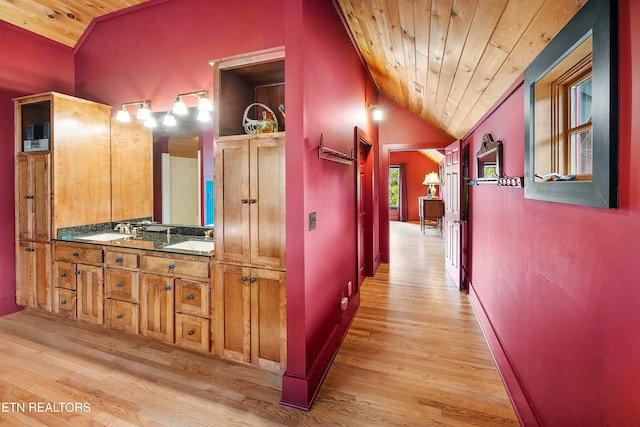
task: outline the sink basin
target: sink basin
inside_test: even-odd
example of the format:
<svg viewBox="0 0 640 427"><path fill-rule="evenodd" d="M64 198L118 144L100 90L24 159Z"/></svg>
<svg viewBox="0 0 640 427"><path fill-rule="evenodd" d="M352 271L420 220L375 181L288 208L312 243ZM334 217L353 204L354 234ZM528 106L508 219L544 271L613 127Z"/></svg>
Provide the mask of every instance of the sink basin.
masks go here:
<svg viewBox="0 0 640 427"><path fill-rule="evenodd" d="M192 240L164 246L164 248L169 249L188 250L193 251L206 252L210 252L214 250L214 241Z"/></svg>
<svg viewBox="0 0 640 427"><path fill-rule="evenodd" d="M103 233L81 237L77 237L77 239L81 240L104 241L104 242L109 241L124 239L131 237L131 235L119 233L114 233L106 232L108 233Z"/></svg>

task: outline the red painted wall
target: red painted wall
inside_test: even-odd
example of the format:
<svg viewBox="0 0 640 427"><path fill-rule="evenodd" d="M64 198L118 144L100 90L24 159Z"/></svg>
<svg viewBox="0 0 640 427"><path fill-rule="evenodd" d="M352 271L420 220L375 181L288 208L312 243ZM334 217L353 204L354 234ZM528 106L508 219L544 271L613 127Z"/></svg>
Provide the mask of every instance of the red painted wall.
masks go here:
<svg viewBox="0 0 640 427"><path fill-rule="evenodd" d="M365 109L365 101L375 102L375 91L332 3L307 0L300 2L287 2L287 102L297 106L287 117L287 256L288 369L283 379L283 403L305 407L315 396L315 392L359 305L359 294L354 295L345 314L340 311L340 298L345 295L348 281L356 282L356 201L355 192L356 162L348 165L323 160L318 157L318 146L321 133L327 147L346 153L354 147L354 127L358 126L368 133L377 148L377 130L369 119ZM309 213L317 214L317 228L311 232L308 227Z"/></svg>
<svg viewBox="0 0 640 427"><path fill-rule="evenodd" d="M640 2L621 0L619 4L620 30L620 139L619 186L620 208L608 210L524 199L523 190L484 185L471 188L472 262L471 298L492 343L492 347L525 425L638 425L640 421L640 365L640 294L637 263L640 252L640 204L639 183L640 146L636 140L640 132L640 80L632 78L640 69L640 29L634 24L640 16ZM482 136L488 132L504 143L505 173L515 176L523 175L523 90L520 86L464 141L471 144L471 154L479 149Z"/></svg>
<svg viewBox="0 0 640 427"><path fill-rule="evenodd" d="M0 180L3 184L0 188L0 205L5 206L0 212L0 272L5 279L0 282L0 316L7 315L20 309L15 303L15 246L14 207L14 167L13 163L14 141L14 115L13 98L20 96L54 90L62 93L73 94L74 87L73 64L73 56L70 48L35 35L5 22L0 22L0 144L6 153L0 157Z"/></svg>
<svg viewBox="0 0 640 427"><path fill-rule="evenodd" d="M429 148L439 149L447 146L455 140L447 135L406 110L388 98L381 95L378 104L384 112L384 120L379 123L379 153L380 159L379 163L381 172L379 197L381 201L380 206L380 252L382 262L389 263L389 177L387 172L390 164L389 156L392 150L424 149Z"/></svg>
<svg viewBox="0 0 640 427"><path fill-rule="evenodd" d="M391 166L403 163L407 164L407 181L408 221L419 221L418 206L418 197L427 195L427 186L422 185L426 174L433 172L439 173L439 164L428 158L417 151L396 151L389 154L389 162ZM390 219L394 220L393 215L396 214L395 220L397 220L397 210L389 210ZM440 197L439 187L436 185L437 197Z"/></svg>
<svg viewBox="0 0 640 427"><path fill-rule="evenodd" d="M354 126L362 127L376 142L377 131L365 112L365 100L375 102L375 91L332 3L309 0L278 0L258 8L252 0L230 0L213 2L206 0L169 0L125 14L98 20L75 54L78 95L112 104L116 110L121 102L150 98L154 111L169 109L178 93L202 89L212 90L213 75L209 60L283 45L287 48L285 69L287 122L286 154L287 172L287 274L288 368L283 380L283 403L308 408L359 304L358 294L354 296L346 313L340 311L340 297L346 293L347 282L356 278L355 164L343 165L318 159L317 145L322 132L329 147L349 153L354 144ZM317 229L308 231L307 219L310 212L317 213Z"/></svg>

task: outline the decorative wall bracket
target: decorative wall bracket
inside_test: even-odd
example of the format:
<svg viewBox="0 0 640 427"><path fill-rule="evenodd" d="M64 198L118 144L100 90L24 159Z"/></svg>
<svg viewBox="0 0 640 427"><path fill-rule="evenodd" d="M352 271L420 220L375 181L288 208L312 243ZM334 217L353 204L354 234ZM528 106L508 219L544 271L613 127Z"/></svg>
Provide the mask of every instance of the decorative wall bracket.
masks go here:
<svg viewBox="0 0 640 427"><path fill-rule="evenodd" d="M353 148L350 155L328 148L324 146L323 134L321 134L320 139L320 143L318 149L318 154L319 158L340 163L349 165L355 160Z"/></svg>

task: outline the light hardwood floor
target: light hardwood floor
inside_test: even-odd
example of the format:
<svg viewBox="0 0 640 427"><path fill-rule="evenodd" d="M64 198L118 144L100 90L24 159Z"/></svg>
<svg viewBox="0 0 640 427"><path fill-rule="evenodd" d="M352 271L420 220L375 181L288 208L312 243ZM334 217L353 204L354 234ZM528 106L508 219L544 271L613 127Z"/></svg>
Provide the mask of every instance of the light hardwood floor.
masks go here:
<svg viewBox="0 0 640 427"><path fill-rule="evenodd" d="M264 426L272 425L415 426L478 426L519 425L466 296L455 289L444 273L442 239L432 230L423 236L417 224L392 223L392 257L390 265L383 265L374 278L366 279L361 292L361 308L310 412L279 406L281 381L279 375L248 366L205 356L80 322L61 319L39 311L26 311L0 318L0 425L23 426L70 426L99 425L126 426ZM87 403L80 411L69 412L58 402Z"/></svg>

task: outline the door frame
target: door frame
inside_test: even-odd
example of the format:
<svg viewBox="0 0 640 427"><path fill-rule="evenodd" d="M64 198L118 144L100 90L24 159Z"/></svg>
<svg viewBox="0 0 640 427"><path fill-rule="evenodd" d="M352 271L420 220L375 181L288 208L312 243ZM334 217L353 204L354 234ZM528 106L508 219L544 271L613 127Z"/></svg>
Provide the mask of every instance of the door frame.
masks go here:
<svg viewBox="0 0 640 427"><path fill-rule="evenodd" d="M374 154L373 145L370 138L365 131L358 127L354 128L354 151L356 158L354 172L354 177L356 192L355 214L356 222L356 275L358 287L362 284L366 276L370 277L374 275L375 256L374 251L374 225L373 217L374 215L374 193L373 176ZM364 224L360 224L361 200L364 204L364 209L366 213ZM360 252L362 246L364 254L364 271L361 275L360 264ZM360 181L360 176L361 162L364 169L364 188L361 188ZM361 242L361 236L360 231L364 227L364 242ZM363 160L360 155L360 149L362 146L365 153ZM360 196L362 191L362 199Z"/></svg>

